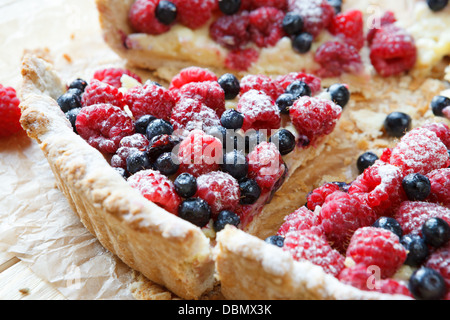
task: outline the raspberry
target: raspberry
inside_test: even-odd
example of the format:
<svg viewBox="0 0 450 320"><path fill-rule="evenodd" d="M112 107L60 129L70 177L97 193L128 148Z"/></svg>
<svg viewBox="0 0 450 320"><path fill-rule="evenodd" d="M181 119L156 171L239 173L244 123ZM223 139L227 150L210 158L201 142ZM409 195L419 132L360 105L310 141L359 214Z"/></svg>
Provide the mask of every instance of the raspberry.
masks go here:
<svg viewBox="0 0 450 320"><path fill-rule="evenodd" d="M379 20L373 20L380 24L378 26L374 25L368 32L366 37L369 45L370 46L377 31L383 26L395 23L396 22L396 18L393 12L389 11L388 11L383 14Z"/></svg>
<svg viewBox="0 0 450 320"><path fill-rule="evenodd" d="M365 40L363 27L364 29L363 15L360 10L350 10L350 11L336 15L329 26L329 30L331 34L336 36L343 41L359 50L364 46Z"/></svg>
<svg viewBox="0 0 450 320"><path fill-rule="evenodd" d="M321 207L325 201L326 197L331 194L335 192L340 190L339 186L336 184L331 183L327 183L322 186L313 190L312 192L308 194L307 199L307 207L311 210L315 210L316 207L319 206Z"/></svg>
<svg viewBox="0 0 450 320"><path fill-rule="evenodd" d="M172 112L172 108L175 106L175 102L172 97L169 90L154 84L146 84L143 86L138 86L128 90L124 96L124 101L129 107L136 120L145 115L151 115L160 119L169 120Z"/></svg>
<svg viewBox="0 0 450 320"><path fill-rule="evenodd" d="M136 0L131 7L129 13L129 20L131 25L133 29L139 32L155 35L161 34L166 32L170 30L170 26L161 23L156 17L155 12L160 0Z"/></svg>
<svg viewBox="0 0 450 320"><path fill-rule="evenodd" d="M110 104L123 109L125 104L123 94L119 90L119 89L108 84L94 79L90 83L86 88L84 93L82 97L82 102L83 106L89 106L97 104Z"/></svg>
<svg viewBox="0 0 450 320"><path fill-rule="evenodd" d="M240 82L241 89L240 92L241 95L253 89L255 90L261 91L270 96L275 102L279 96L285 91L281 86L279 86L277 82L273 80L269 77L265 75L247 75L242 78Z"/></svg>
<svg viewBox="0 0 450 320"><path fill-rule="evenodd" d="M128 70L120 68L106 68L104 69L98 70L94 73L93 78L99 81L104 82L108 84L117 88L121 88L122 86L121 79L123 75L127 75L135 79L139 82L141 83L142 82L141 78L132 72Z"/></svg>
<svg viewBox="0 0 450 320"><path fill-rule="evenodd" d="M196 177L197 177L210 172L219 170L220 161L222 161L223 153L222 149L223 149L222 143L216 138L206 134L202 131L198 130L194 130L189 134L185 140L183 140L179 146L178 155L180 163L180 173L185 172L189 173Z"/></svg>
<svg viewBox="0 0 450 320"><path fill-rule="evenodd" d="M450 208L450 169L447 168L435 170L427 174L431 184L431 191L429 196L427 200L431 202L438 203L449 208Z"/></svg>
<svg viewBox="0 0 450 320"><path fill-rule="evenodd" d="M164 153L168 153L173 152L175 147L180 143L180 140L172 135L165 134L157 136L152 138L147 149L149 158L152 163L156 162L159 156L160 156Z"/></svg>
<svg viewBox="0 0 450 320"><path fill-rule="evenodd" d="M319 218L315 213L304 206L302 206L297 210L292 213L286 217L285 216L284 222L278 230L277 235L285 237L287 233L292 231L309 230L317 229L318 232L321 232Z"/></svg>
<svg viewBox="0 0 450 320"><path fill-rule="evenodd" d="M222 115L225 110L225 93L224 91L217 81L205 81L203 82L194 82L186 84L179 89L179 97L182 97L195 99L203 103L208 107L212 109L216 112L219 117Z"/></svg>
<svg viewBox="0 0 450 320"><path fill-rule="evenodd" d="M448 149L450 149L450 129L447 124L443 123L427 123L422 126L422 128L424 128L434 132L447 148Z"/></svg>
<svg viewBox="0 0 450 320"><path fill-rule="evenodd" d="M240 191L238 181L227 173L219 171L215 171L201 175L197 179L198 190L196 196L205 200L210 205L213 219L215 220L220 212L225 210L234 211L239 204L240 196Z"/></svg>
<svg viewBox="0 0 450 320"><path fill-rule="evenodd" d="M188 98L182 98L174 107L170 121L175 131L179 131L178 135L183 136L195 129L199 129L206 132L210 129L220 125L220 119L215 111L208 107L200 101Z"/></svg>
<svg viewBox="0 0 450 320"><path fill-rule="evenodd" d="M428 219L433 218L441 218L450 223L450 209L443 207L438 204L425 202L415 201L404 201L401 205L396 211L394 218L399 222L403 230L403 234L413 234L422 235L422 226Z"/></svg>
<svg viewBox="0 0 450 320"><path fill-rule="evenodd" d="M172 0L177 7L178 12L177 19L180 23L191 29L197 29L205 25L209 21L212 16L213 11L216 7L216 3L215 0L192 0L188 1L184 0Z"/></svg>
<svg viewBox="0 0 450 320"><path fill-rule="evenodd" d="M388 278L394 275L398 269L402 266L407 256L407 251L400 242L399 237L392 232L386 229L371 227L364 227L355 231L350 241L346 254L347 258L351 258L356 264L362 264L367 267L374 266L380 268L380 274L382 278Z"/></svg>
<svg viewBox="0 0 450 320"><path fill-rule="evenodd" d="M413 68L417 59L417 51L414 38L403 29L393 24L389 24L384 26L379 30L375 34L370 47L370 60L376 71L382 76L386 77L400 74Z"/></svg>
<svg viewBox="0 0 450 320"><path fill-rule="evenodd" d="M304 25L304 31L309 33L315 37L317 37L321 31L329 26L333 18L335 11L333 7L329 4L327 0L288 0L288 12L294 12L299 14L303 17Z"/></svg>
<svg viewBox="0 0 450 320"><path fill-rule="evenodd" d="M435 252L431 254L431 255L426 263L426 267L433 269L439 272L442 276L446 282L447 290L450 290L450 243L445 246L439 249Z"/></svg>
<svg viewBox="0 0 450 320"><path fill-rule="evenodd" d="M251 47L247 49L239 49L230 51L225 59L225 63L226 67L232 70L241 71L248 71L253 63L257 61L259 57L259 52Z"/></svg>
<svg viewBox="0 0 450 320"><path fill-rule="evenodd" d="M276 45L281 38L285 35L282 25L283 20L285 15L283 11L277 9L272 7L264 7L251 11L249 15L249 20L250 24L249 29L252 41L259 47L268 47Z"/></svg>
<svg viewBox="0 0 450 320"><path fill-rule="evenodd" d="M334 129L342 113L342 108L331 101L315 97L303 96L297 100L289 110L290 118L293 124L301 136L302 135L308 138L313 146L319 138L330 134Z"/></svg>
<svg viewBox="0 0 450 320"><path fill-rule="evenodd" d="M206 68L194 67L189 67L180 71L177 75L172 78L169 88L169 90L177 89L181 89L181 87L189 83L196 82L213 81L217 81L218 79L215 73Z"/></svg>
<svg viewBox="0 0 450 320"><path fill-rule="evenodd" d="M450 163L448 152L446 147L433 131L423 128L416 128L406 134L392 151L390 159L390 163L401 168L405 175L412 173L419 173L425 175L434 170L448 167Z"/></svg>
<svg viewBox="0 0 450 320"><path fill-rule="evenodd" d="M322 267L325 272L334 276L337 277L344 267L345 258L337 251L332 248L328 243L325 237L314 231L308 230L301 230L287 233L284 242L283 250L289 252L296 261L308 261L315 265Z"/></svg>
<svg viewBox="0 0 450 320"><path fill-rule="evenodd" d="M145 198L175 215L178 215L178 208L182 201L182 200L177 194L171 180L157 171L151 170L142 170L128 178L128 182L131 187L139 191Z"/></svg>
<svg viewBox="0 0 450 320"><path fill-rule="evenodd" d="M328 41L323 44L316 50L314 59L322 67L316 72L319 76L324 78L329 77L337 77L345 73L358 73L362 68L362 61L358 50L348 44L335 41Z"/></svg>
<svg viewBox="0 0 450 320"><path fill-rule="evenodd" d="M20 101L18 97L14 88L10 87L5 87L0 84L0 138L8 137L13 135L17 133L22 130L20 123L21 111L19 107Z"/></svg>
<svg viewBox="0 0 450 320"><path fill-rule="evenodd" d="M226 15L218 18L210 27L210 35L213 40L219 44L231 50L237 49L241 48L251 41L249 29L248 31L250 21L247 12L243 12L233 15Z"/></svg>
<svg viewBox="0 0 450 320"><path fill-rule="evenodd" d="M364 203L359 195L353 195L340 191L336 191L325 199L325 201L320 212L320 217L321 225L327 238L331 242L333 247L342 252L345 252L349 240L355 231L360 228L371 225L376 221L377 217L374 211Z"/></svg>
<svg viewBox="0 0 450 320"><path fill-rule="evenodd" d="M275 81L277 82L279 87L280 85L283 90L286 90L291 83L297 80L304 82L309 86L312 92L312 95L315 95L320 92L321 88L321 79L314 75L301 72L293 72L286 75L281 76L277 77Z"/></svg>
<svg viewBox="0 0 450 320"><path fill-rule="evenodd" d="M262 91L252 90L245 92L240 98L237 107L237 111L241 112L244 116L244 123L241 130L247 131L249 129L253 129L257 130L264 129L268 130L280 128L281 123L281 119L278 107L276 105L273 99Z"/></svg>
<svg viewBox="0 0 450 320"><path fill-rule="evenodd" d="M287 7L287 1L285 0L242 0L241 9L242 10L250 10L257 9L263 7L273 7L281 10L285 10Z"/></svg>
<svg viewBox="0 0 450 320"><path fill-rule="evenodd" d="M112 156L111 161L111 166L126 169L126 160L131 153L135 151L145 151L149 144L148 138L142 134L136 134L124 137L121 141L118 149L115 155Z"/></svg>
<svg viewBox="0 0 450 320"><path fill-rule="evenodd" d="M115 106L107 104L96 104L87 107L83 107L77 117L76 124L76 128L79 135L83 138L93 147L104 153L114 154L120 146L120 141L126 136L135 134L133 120L121 109Z"/></svg>
<svg viewBox="0 0 450 320"><path fill-rule="evenodd" d="M395 166L384 163L378 160L374 165L366 169L351 185L349 189L349 194L360 194L364 199L368 205L378 213L378 215L389 215L407 198L402 186L403 174L401 170Z"/></svg>
<svg viewBox="0 0 450 320"><path fill-rule="evenodd" d="M275 191L280 187L287 172L286 166L275 144L267 142L263 142L256 146L254 150L248 154L249 169L248 170L248 177L255 180L261 188L261 194L263 194L271 191Z"/></svg>

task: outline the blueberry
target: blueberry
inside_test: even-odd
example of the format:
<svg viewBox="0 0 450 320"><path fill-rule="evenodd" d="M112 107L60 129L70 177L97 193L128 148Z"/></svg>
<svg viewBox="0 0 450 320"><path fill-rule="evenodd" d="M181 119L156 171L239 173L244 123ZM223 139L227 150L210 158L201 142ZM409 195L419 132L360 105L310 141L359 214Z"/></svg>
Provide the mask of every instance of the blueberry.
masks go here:
<svg viewBox="0 0 450 320"><path fill-rule="evenodd" d="M156 119L149 124L146 131L147 137L150 140L155 137L161 135L172 135L172 134L174 130L171 124L168 122L164 120L160 119Z"/></svg>
<svg viewBox="0 0 450 320"><path fill-rule="evenodd" d="M135 125L135 129L136 133L146 134L148 125L153 121L157 119L157 118L151 115L145 115L136 120Z"/></svg>
<svg viewBox="0 0 450 320"><path fill-rule="evenodd" d="M282 248L284 245L284 238L282 236L274 235L275 236L271 236L265 239L265 242L278 247Z"/></svg>
<svg viewBox="0 0 450 320"><path fill-rule="evenodd" d="M158 158L154 164L155 169L156 169L166 176L170 176L174 174L178 171L179 167L178 161L176 158L174 161L175 155L169 152L168 153L164 153L160 156Z"/></svg>
<svg viewBox="0 0 450 320"><path fill-rule="evenodd" d="M218 2L219 8L221 12L227 15L232 15L238 12L241 6L241 0L219 0Z"/></svg>
<svg viewBox="0 0 450 320"><path fill-rule="evenodd" d="M261 190L259 186L255 180L251 179L244 179L239 182L239 185L241 194L240 203L245 205L254 204L259 198L261 194Z"/></svg>
<svg viewBox="0 0 450 320"><path fill-rule="evenodd" d="M299 14L292 12L288 12L285 16L282 23L282 26L285 32L289 35L296 35L300 33L303 29L303 19Z"/></svg>
<svg viewBox="0 0 450 320"><path fill-rule="evenodd" d="M350 99L351 94L346 85L342 84L334 84L329 87L327 91L330 93L332 101L337 104L343 108L347 105Z"/></svg>
<svg viewBox="0 0 450 320"><path fill-rule="evenodd" d="M373 227L379 228L391 231L395 234L400 238L402 237L403 233L403 232L402 228L400 224L396 219L389 217L380 217L373 225Z"/></svg>
<svg viewBox="0 0 450 320"><path fill-rule="evenodd" d="M228 100L232 100L237 97L237 96L240 92L240 83L238 79L234 75L230 73L226 73L219 78L218 81L219 84L224 91L225 93L225 99Z"/></svg>
<svg viewBox="0 0 450 320"><path fill-rule="evenodd" d="M174 184L175 190L179 196L183 197L184 198L188 198L192 197L196 194L197 190L197 182L196 178L192 175L188 173L182 173L175 179Z"/></svg>
<svg viewBox="0 0 450 320"><path fill-rule="evenodd" d="M147 152L143 151L136 151L134 152L133 152L128 156L126 160L127 170L130 174L134 174L138 172L143 170L150 169L152 166L148 157L148 156Z"/></svg>
<svg viewBox="0 0 450 320"><path fill-rule="evenodd" d="M78 115L82 108L74 108L76 109L72 109L65 113L66 117L70 122L72 126L75 133L77 133L76 126L76 120Z"/></svg>
<svg viewBox="0 0 450 320"><path fill-rule="evenodd" d="M221 119L221 123L224 128L237 130L241 128L242 128L244 121L244 115L241 113L233 109L228 109L222 114Z"/></svg>
<svg viewBox="0 0 450 320"><path fill-rule="evenodd" d="M292 46L295 51L299 53L306 53L310 51L314 39L312 35L308 33L304 32L303 32L293 38L292 42Z"/></svg>
<svg viewBox="0 0 450 320"><path fill-rule="evenodd" d="M309 86L304 82L299 80L295 80L288 86L285 93L292 94L294 97L299 98L303 96L311 96L312 92Z"/></svg>
<svg viewBox="0 0 450 320"><path fill-rule="evenodd" d="M177 17L177 8L175 4L172 2L163 0L161 1L160 1L156 9L155 14L155 15L159 22L160 22L165 25L169 25L173 23L176 19Z"/></svg>
<svg viewBox="0 0 450 320"><path fill-rule="evenodd" d="M440 218L429 218L423 225L422 228L422 234L424 239L427 244L435 248L439 248L446 244L450 239L450 227L448 223L444 220Z"/></svg>
<svg viewBox="0 0 450 320"><path fill-rule="evenodd" d="M429 250L427 245L423 239L418 235L414 235L410 234L402 237L401 239L401 243L405 248L408 252L406 260L404 264L414 267L419 267L425 262L429 255Z"/></svg>
<svg viewBox="0 0 450 320"><path fill-rule="evenodd" d="M286 155L290 153L294 150L296 145L296 141L295 137L289 130L285 129L280 129L282 130L277 131L274 135L270 137L269 141L273 143L277 146L279 150L281 155Z"/></svg>
<svg viewBox="0 0 450 320"><path fill-rule="evenodd" d="M386 117L384 124L384 129L388 135L394 137L399 138L405 135L411 128L411 124L412 120L410 116L404 113L400 112L393 112Z"/></svg>
<svg viewBox="0 0 450 320"><path fill-rule="evenodd" d="M199 227L204 227L210 221L211 217L211 209L209 205L205 200L198 198L191 198L183 201L179 206L178 211L179 217Z"/></svg>
<svg viewBox="0 0 450 320"><path fill-rule="evenodd" d="M417 173L413 173L408 175L403 179L402 184L404 190L409 200L414 201L422 201L426 199L429 195L431 191L431 184L429 178L421 174Z"/></svg>
<svg viewBox="0 0 450 320"><path fill-rule="evenodd" d="M61 109L64 113L68 112L70 110L80 108L82 107L81 96L76 92L72 90L69 90L58 98L57 102ZM74 89L77 90L79 89Z"/></svg>
<svg viewBox="0 0 450 320"><path fill-rule="evenodd" d="M368 151L370 152L366 152L359 156L359 157L357 160L357 167L360 174L362 174L365 170L373 165L379 158L377 155L372 152Z"/></svg>
<svg viewBox="0 0 450 320"><path fill-rule="evenodd" d="M446 292L446 285L444 280L440 273L430 268L422 267L414 272L411 277L409 281L408 287L411 293L415 299L420 300L441 300L445 296Z"/></svg>
<svg viewBox="0 0 450 320"><path fill-rule="evenodd" d="M432 99L431 104L431 108L434 115L440 117L444 117L443 110L448 107L450 106L450 99L446 97L442 96L436 96Z"/></svg>
<svg viewBox="0 0 450 320"><path fill-rule="evenodd" d="M284 93L280 95L276 101L276 103L279 109L280 113L280 114L284 114L288 115L290 107L292 106L297 99L294 95L288 93Z"/></svg>
<svg viewBox="0 0 450 320"><path fill-rule="evenodd" d="M150 141L148 148L147 147L148 156L151 162L155 162L163 153L172 152L176 153L174 149L180 142L179 138L171 135L163 134L165 135L154 136Z"/></svg>
<svg viewBox="0 0 450 320"><path fill-rule="evenodd" d="M228 173L236 179L239 180L246 177L248 172L248 162L246 156L241 152L237 150L233 150L233 151L226 153L223 158L223 163L221 167L223 171Z"/></svg>
<svg viewBox="0 0 450 320"><path fill-rule="evenodd" d="M251 129L246 131L245 136L245 151L248 153L252 151L258 145L263 142L268 140L267 139L266 134L261 131Z"/></svg>
<svg viewBox="0 0 450 320"><path fill-rule="evenodd" d="M229 211L223 211L221 212L220 212L215 222L214 223L214 229L217 233L218 232L224 229L226 225L232 225L236 227L238 227L240 223L241 222L239 217L236 213Z"/></svg>
<svg viewBox="0 0 450 320"><path fill-rule="evenodd" d="M85 80L81 79L76 79L69 85L69 89L78 89L84 92L86 87L88 86L88 84Z"/></svg>
<svg viewBox="0 0 450 320"><path fill-rule="evenodd" d="M437 12L442 10L448 5L449 1L450 0L427 0L427 3L429 7L432 11Z"/></svg>
<svg viewBox="0 0 450 320"><path fill-rule="evenodd" d="M335 13L338 14L342 11L342 0L327 0L330 5L335 9Z"/></svg>

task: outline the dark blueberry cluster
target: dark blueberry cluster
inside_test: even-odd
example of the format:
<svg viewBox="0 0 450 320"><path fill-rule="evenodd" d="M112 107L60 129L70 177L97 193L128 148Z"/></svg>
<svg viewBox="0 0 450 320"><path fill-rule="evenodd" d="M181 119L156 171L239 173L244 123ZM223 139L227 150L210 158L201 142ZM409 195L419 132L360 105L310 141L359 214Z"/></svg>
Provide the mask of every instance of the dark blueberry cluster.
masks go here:
<svg viewBox="0 0 450 320"><path fill-rule="evenodd" d="M58 96L57 102L61 109L65 114L67 119L69 120L72 126L75 133L77 133L76 126L76 119L82 107L82 96L88 84L85 80L81 79L77 79L70 83L66 92L59 97Z"/></svg>

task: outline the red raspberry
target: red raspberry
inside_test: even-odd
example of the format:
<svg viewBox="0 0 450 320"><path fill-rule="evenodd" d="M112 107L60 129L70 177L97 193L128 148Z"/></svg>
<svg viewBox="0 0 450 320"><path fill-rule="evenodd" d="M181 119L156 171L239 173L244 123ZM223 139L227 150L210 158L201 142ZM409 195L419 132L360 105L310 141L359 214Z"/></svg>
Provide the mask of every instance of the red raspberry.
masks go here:
<svg viewBox="0 0 450 320"><path fill-rule="evenodd" d="M116 153L111 159L111 167L118 167L126 169L126 160L130 154L134 151L145 151L149 144L149 141L145 135L141 134L136 134L124 137L120 142L119 148Z"/></svg>
<svg viewBox="0 0 450 320"><path fill-rule="evenodd" d="M83 107L77 117L76 124L76 128L79 135L83 138L93 147L104 153L114 154L120 146L120 141L126 136L135 134L133 120L121 109L112 105L106 104L97 104L92 106Z"/></svg>
<svg viewBox="0 0 450 320"><path fill-rule="evenodd" d="M450 149L450 129L447 124L443 123L427 123L422 126L422 128L424 128L434 132L447 148L448 149Z"/></svg>
<svg viewBox="0 0 450 320"><path fill-rule="evenodd" d="M402 182L404 176L402 172L398 167L377 161L374 165L366 169L351 185L349 189L349 194L360 194L366 203L380 215L391 215L394 210L407 198L402 186Z"/></svg>
<svg viewBox="0 0 450 320"><path fill-rule="evenodd" d="M311 34L315 37L317 37L321 31L329 26L335 14L334 8L329 4L327 0L288 0L288 12L295 12L299 14L303 17L304 23L304 31L305 31Z"/></svg>
<svg viewBox="0 0 450 320"><path fill-rule="evenodd" d="M286 166L278 149L275 144L267 142L263 142L256 146L254 150L248 154L248 159L249 165L248 174L249 178L253 179L257 182L261 189L262 194L273 191L276 191L282 184L287 172Z"/></svg>
<svg viewBox="0 0 450 320"><path fill-rule="evenodd" d="M225 64L228 69L239 71L248 71L254 62L258 60L259 56L259 52L251 47L247 49L239 49L230 51L227 56L225 60Z"/></svg>
<svg viewBox="0 0 450 320"><path fill-rule="evenodd" d="M262 91L254 90L250 90L241 95L236 109L244 115L244 122L242 130L246 131L249 129L253 129L257 130L264 129L268 130L280 128L281 122L281 118L278 107L276 105L273 99Z"/></svg>
<svg viewBox="0 0 450 320"><path fill-rule="evenodd" d="M175 102L169 90L154 84L146 84L143 86L138 86L128 90L124 96L124 101L129 107L135 119L137 120L145 115L152 115L160 119L169 120L174 106L175 106Z"/></svg>
<svg viewBox="0 0 450 320"><path fill-rule="evenodd" d="M329 27L329 30L331 34L336 36L343 41L359 50L364 46L365 40L363 27L364 29L363 15L360 10L351 10L344 13L337 14L332 21Z"/></svg>
<svg viewBox="0 0 450 320"><path fill-rule="evenodd" d="M307 137L312 145L316 143L318 139L331 133L334 129L342 113L342 108L331 101L315 97L304 96L297 100L290 109L290 118L293 124L299 133L299 134Z"/></svg>
<svg viewBox="0 0 450 320"><path fill-rule="evenodd" d="M155 12L160 0L136 0L132 5L129 12L129 20L133 29L139 32L155 35L161 34L166 32L170 30L170 26L161 23L156 17Z"/></svg>
<svg viewBox="0 0 450 320"><path fill-rule="evenodd" d="M199 101L203 103L208 107L212 109L216 112L220 118L225 110L225 93L224 91L217 81L205 81L203 82L195 82L189 83L183 86L179 91L178 95L181 99L181 97L194 99Z"/></svg>
<svg viewBox="0 0 450 320"><path fill-rule="evenodd" d="M142 170L131 176L128 180L129 185L140 192L145 198L175 215L178 215L178 208L182 201L182 199L177 194L174 186L171 180L157 171L151 170Z"/></svg>
<svg viewBox="0 0 450 320"><path fill-rule="evenodd" d="M304 206L302 206L297 210L286 217L285 216L284 222L278 230L277 235L285 237L287 233L292 231L309 230L315 230L315 228L317 232L323 233L320 227L319 218L315 213Z"/></svg>
<svg viewBox="0 0 450 320"><path fill-rule="evenodd" d="M380 269L381 278L388 278L394 275L398 269L402 266L406 259L407 255L407 251L401 243L399 237L392 232L386 229L371 227L364 227L355 231L350 241L346 254L347 258L351 258L356 264L362 264L368 267L374 266Z"/></svg>
<svg viewBox="0 0 450 320"><path fill-rule="evenodd" d="M275 8L271 7L264 7L251 11L249 15L249 20L250 24L249 29L252 41L259 47L268 47L275 46L278 42L285 34L282 26L282 22L285 16L284 12Z"/></svg>
<svg viewBox="0 0 450 320"><path fill-rule="evenodd" d="M19 107L20 101L18 97L14 88L10 87L5 87L0 84L0 138L8 137L13 135L17 133L22 130L20 123L21 111Z"/></svg>
<svg viewBox="0 0 450 320"><path fill-rule="evenodd" d="M400 74L413 68L417 59L417 51L413 37L403 29L393 24L389 24L384 26L379 30L375 34L370 47L370 60L376 71L382 76L386 77Z"/></svg>
<svg viewBox="0 0 450 320"><path fill-rule="evenodd" d="M278 9L283 10L287 9L287 0L242 0L241 6L241 10L250 10L257 9L263 7L273 7Z"/></svg>
<svg viewBox="0 0 450 320"><path fill-rule="evenodd" d="M286 235L284 242L283 250L289 252L296 261L308 261L315 265L322 267L325 272L334 276L337 277L344 267L345 257L331 247L324 236L317 233L317 232L309 230L301 230L290 232Z"/></svg>
<svg viewBox="0 0 450 320"><path fill-rule="evenodd" d="M278 86L281 86L285 91L289 85L293 82L297 80L305 82L310 88L313 96L320 92L321 88L321 79L314 75L301 72L293 72L286 75L283 75L276 78L276 82L278 82Z"/></svg>
<svg viewBox="0 0 450 320"><path fill-rule="evenodd" d="M380 19L374 20L375 23L379 23L379 25L373 25L373 28L370 29L367 34L367 39L369 46L371 45L374 37L377 31L383 26L395 23L396 22L396 18L394 13L390 11L388 11L383 14Z"/></svg>
<svg viewBox="0 0 450 320"><path fill-rule="evenodd" d="M438 203L449 208L450 208L450 168L441 169L435 170L427 174L431 184L431 191L427 201Z"/></svg>
<svg viewBox="0 0 450 320"><path fill-rule="evenodd" d="M390 163L401 168L405 175L412 173L426 174L434 170L448 167L450 163L449 155L446 147L433 131L423 128L416 128L407 133L393 149L390 159Z"/></svg>
<svg viewBox="0 0 450 320"><path fill-rule="evenodd" d="M348 44L335 41L328 41L323 44L316 50L314 59L322 67L316 72L319 76L324 78L329 77L337 77L345 73L351 73L355 74L361 72L363 64L358 50Z"/></svg>
<svg viewBox="0 0 450 320"><path fill-rule="evenodd" d="M383 279L378 282L378 287L376 291L381 293L393 295L402 295L408 297L413 298L412 294L411 293L406 285L394 279Z"/></svg>
<svg viewBox="0 0 450 320"><path fill-rule="evenodd" d="M426 263L426 267L433 269L439 272L442 276L446 282L447 290L450 290L450 242L446 245L435 252L431 255Z"/></svg>
<svg viewBox="0 0 450 320"><path fill-rule="evenodd" d="M238 181L227 173L219 171L215 171L201 175L197 179L198 190L196 196L205 200L210 205L213 219L216 219L219 213L225 210L234 211L239 204L240 196L240 191Z"/></svg>
<svg viewBox="0 0 450 320"><path fill-rule="evenodd" d="M212 17L213 11L216 7L216 3L215 0L192 0L188 1L184 0L172 0L177 7L178 12L177 19L180 23L191 29L197 29L205 25Z"/></svg>
<svg viewBox="0 0 450 320"><path fill-rule="evenodd" d="M308 194L307 199L307 206L309 209L314 211L317 206L321 207L324 203L327 196L335 192L340 190L339 186L336 184L331 183L327 183L322 186L313 190L312 192Z"/></svg>
<svg viewBox="0 0 450 320"><path fill-rule="evenodd" d="M263 75L247 75L242 78L240 82L240 88L241 86L240 94L242 95L247 92L253 89L254 90L261 91L270 96L275 102L279 96L285 91L280 85L279 87L278 82L272 80L269 76Z"/></svg>
<svg viewBox="0 0 450 320"><path fill-rule="evenodd" d="M117 88L112 86L108 84L94 79L90 83L86 88L82 97L82 102L83 106L89 106L97 104L110 104L123 109L125 105L124 98L123 94Z"/></svg>
<svg viewBox="0 0 450 320"><path fill-rule="evenodd" d="M170 121L175 131L179 131L175 135L184 136L195 129L204 130L202 131L208 132L210 128L216 127L220 125L220 119L215 111L200 101L188 98L182 98L174 107Z"/></svg>
<svg viewBox="0 0 450 320"><path fill-rule="evenodd" d="M206 68L194 67L189 67L180 71L176 76L172 78L169 88L169 90L178 89L189 83L196 82L213 81L217 81L218 79L215 73Z"/></svg>
<svg viewBox="0 0 450 320"><path fill-rule="evenodd" d="M213 40L223 46L231 50L237 49L241 48L250 42L249 22L248 12L243 12L233 15L226 15L218 18L210 27L210 35Z"/></svg>
<svg viewBox="0 0 450 320"><path fill-rule="evenodd" d="M377 217L374 211L364 203L362 199L357 195L353 195L340 191L336 191L325 199L325 201L320 212L320 217L321 225L327 238L331 242L333 247L342 252L345 252L349 240L355 231L360 228L371 225L376 221Z"/></svg>
<svg viewBox="0 0 450 320"><path fill-rule="evenodd" d="M104 82L108 84L117 88L121 88L122 86L121 79L123 75L127 75L133 78L139 82L142 83L142 82L141 78L132 72L128 70L120 68L106 68L104 69L98 70L94 73L93 78L94 79Z"/></svg>
<svg viewBox="0 0 450 320"><path fill-rule="evenodd" d="M178 156L180 163L179 173L185 172L189 173L196 177L197 177L210 172L219 170L219 164L221 163L223 155L223 147L221 142L216 138L206 134L202 131L198 130L194 130L179 144Z"/></svg>
<svg viewBox="0 0 450 320"><path fill-rule="evenodd" d="M404 201L401 205L397 210L394 217L399 222L402 227L404 234L416 234L421 235L422 226L428 219L433 218L440 218L446 220L450 225L450 209L449 209L438 204L425 202L415 201Z"/></svg>

